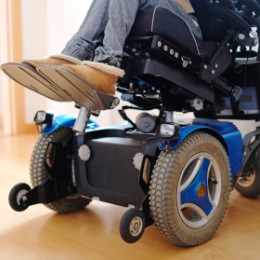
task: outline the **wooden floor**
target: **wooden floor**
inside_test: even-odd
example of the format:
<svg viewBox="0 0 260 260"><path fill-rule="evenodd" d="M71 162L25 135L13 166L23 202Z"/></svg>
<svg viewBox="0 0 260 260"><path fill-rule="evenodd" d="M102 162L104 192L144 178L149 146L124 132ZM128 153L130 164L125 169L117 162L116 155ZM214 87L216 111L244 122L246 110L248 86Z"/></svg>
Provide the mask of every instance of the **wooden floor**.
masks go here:
<svg viewBox="0 0 260 260"><path fill-rule="evenodd" d="M125 210L124 208L95 201L88 206L86 210L68 215L58 215L49 210L42 205L33 206L21 213L15 212L8 206L8 194L13 185L19 182L28 182L29 160L31 151L37 136L6 137L0 136L0 196L1 200L0 207L0 259L16 259L57 259L131 259L237 259L260 259L260 200L254 200L241 197L236 191L232 192L230 206L225 219L220 228L212 240L205 244L194 248L182 248L172 245L165 240L153 226L147 228L141 240L134 244L128 244L122 241L118 232L120 219Z"/></svg>

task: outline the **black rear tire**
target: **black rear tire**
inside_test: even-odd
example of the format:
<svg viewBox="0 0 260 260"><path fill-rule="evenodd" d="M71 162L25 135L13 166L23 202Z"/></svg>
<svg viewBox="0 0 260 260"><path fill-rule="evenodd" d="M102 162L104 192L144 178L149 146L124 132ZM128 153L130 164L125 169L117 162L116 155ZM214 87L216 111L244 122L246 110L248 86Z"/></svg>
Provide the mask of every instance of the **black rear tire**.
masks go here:
<svg viewBox="0 0 260 260"><path fill-rule="evenodd" d="M231 184L230 177L230 169L226 151L218 140L209 134L201 132L196 132L185 138L175 150L167 153L161 152L155 166L150 184L149 201L151 213L157 228L166 239L179 246L195 246L203 243L209 240L214 234L218 228L225 214L228 204Z"/></svg>
<svg viewBox="0 0 260 260"><path fill-rule="evenodd" d="M236 184L235 189L242 195L246 197L257 198L260 194L260 147L256 152L254 161L245 176L242 176L238 178Z"/></svg>

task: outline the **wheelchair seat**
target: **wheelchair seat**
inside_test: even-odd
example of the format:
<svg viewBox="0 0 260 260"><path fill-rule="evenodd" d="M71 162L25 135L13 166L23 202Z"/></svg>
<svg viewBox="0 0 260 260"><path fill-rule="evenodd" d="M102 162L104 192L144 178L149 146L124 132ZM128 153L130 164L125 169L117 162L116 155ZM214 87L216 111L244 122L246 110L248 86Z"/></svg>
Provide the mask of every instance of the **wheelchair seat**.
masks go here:
<svg viewBox="0 0 260 260"><path fill-rule="evenodd" d="M126 73L125 78L117 83L117 90L123 94L122 99L144 109L164 108L169 111L194 111L194 106L201 110L208 106L217 110L221 109L223 96L230 98L235 106L241 95L241 88L235 84L229 84L229 73L224 73L235 65L237 49L252 48L258 39L252 36L252 29L250 24L238 14L231 0L191 0L195 11L195 15L202 30L202 37L197 37L184 19L173 12L162 7L157 7L147 13L139 13L124 46L124 56L122 62L122 67Z"/></svg>
<svg viewBox="0 0 260 260"><path fill-rule="evenodd" d="M203 37L196 36L185 19L172 11L162 7L157 7L149 12L145 13L138 13L131 32L126 43L126 47L128 47L128 43L138 38L138 40L143 40L139 37L150 36L159 36L171 45L173 45L178 51L182 52L187 56L193 58L198 61L202 60L206 61L210 59L214 53L218 44L225 38L230 28L243 33L248 33L252 30L250 25L237 14L232 1L216 1L218 4L213 1L204 0L198 1L196 0L194 4L195 14L196 16L202 31Z"/></svg>
<svg viewBox="0 0 260 260"><path fill-rule="evenodd" d="M186 20L177 14L165 8L157 7L150 12L144 13L139 13L137 16L130 35L130 39L137 36L147 36L156 35L160 36L169 42L172 42L176 44L176 46L184 50L193 56L198 57L201 55L200 49L201 47L202 39L195 36Z"/></svg>

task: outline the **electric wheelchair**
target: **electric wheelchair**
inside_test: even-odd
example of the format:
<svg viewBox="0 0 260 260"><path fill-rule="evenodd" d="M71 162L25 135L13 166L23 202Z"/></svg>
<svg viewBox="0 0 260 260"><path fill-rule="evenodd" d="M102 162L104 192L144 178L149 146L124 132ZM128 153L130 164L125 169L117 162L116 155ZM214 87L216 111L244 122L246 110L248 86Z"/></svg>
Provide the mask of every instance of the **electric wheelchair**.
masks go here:
<svg viewBox="0 0 260 260"><path fill-rule="evenodd" d="M103 128L98 126L90 117L99 115L99 110L115 108L118 104L120 99L99 93L80 95L75 90L66 89L80 110L77 118L67 115L55 116L44 111L37 111L34 120L41 134L32 154L30 168L32 187L24 183L15 185L9 195L9 203L14 210L21 211L37 203L43 203L49 208L59 213L67 213L84 209L94 198L99 200L128 208L120 223L120 234L126 242L133 243L141 238L146 227L154 224L166 239L179 246L193 246L201 244L209 240L217 230L225 214L228 204L230 191L235 187L243 196L256 197L260 194L259 129L249 133L242 139L241 133L229 119L253 120L260 121L258 75L260 71L258 41L260 5L257 0L193 0L192 2L197 20L202 30L202 38L197 38L183 19L169 10L159 7L146 14L139 14L125 45L122 67L126 72L126 76L118 81L117 89L122 99L130 104L118 110L125 124ZM195 117L190 123L174 121L174 112L193 112ZM70 81L80 88L84 88L84 81L76 75L71 75ZM132 109L141 111L135 121L129 118L127 111ZM46 89L40 89L36 91L55 100L56 90L47 90L53 94L46 94ZM86 99L98 99L96 107L88 104ZM155 117L149 112L155 109L159 112ZM65 78L66 71L60 70L58 74ZM9 70L2 66L3 70L10 76ZM65 98L67 94L60 91L60 96Z"/></svg>

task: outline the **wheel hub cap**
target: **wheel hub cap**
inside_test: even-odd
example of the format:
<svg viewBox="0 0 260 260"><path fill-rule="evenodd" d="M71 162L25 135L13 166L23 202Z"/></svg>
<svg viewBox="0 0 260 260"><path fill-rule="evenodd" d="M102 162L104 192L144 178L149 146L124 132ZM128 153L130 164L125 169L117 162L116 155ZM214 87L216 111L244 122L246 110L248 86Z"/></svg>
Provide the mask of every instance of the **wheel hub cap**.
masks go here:
<svg viewBox="0 0 260 260"><path fill-rule="evenodd" d="M141 233L143 225L143 222L141 218L140 217L137 217L133 218L133 219L130 224L130 232L132 236L137 236Z"/></svg>
<svg viewBox="0 0 260 260"><path fill-rule="evenodd" d="M197 191L198 197L200 197L201 198L205 196L206 192L206 186L203 184L201 184L198 189L198 193Z"/></svg>
<svg viewBox="0 0 260 260"><path fill-rule="evenodd" d="M214 213L218 205L220 198L222 181L221 183L221 172L218 164L214 158L210 154L206 153L198 153L189 160L186 164L180 176L178 187L178 210L182 220L188 226L192 228L199 228L206 224L210 220Z"/></svg>

